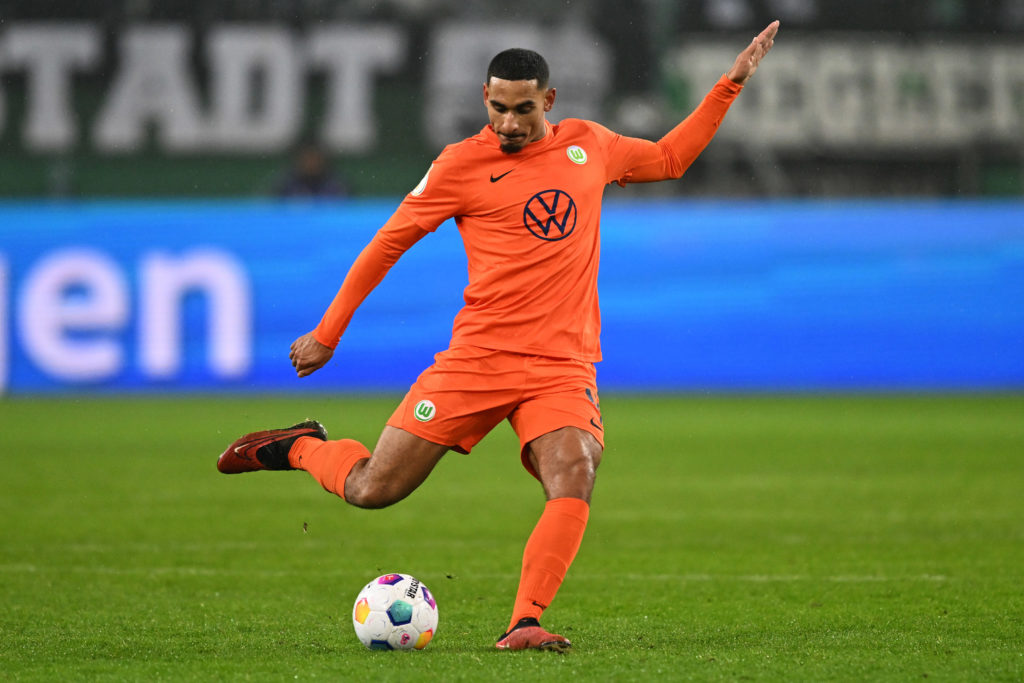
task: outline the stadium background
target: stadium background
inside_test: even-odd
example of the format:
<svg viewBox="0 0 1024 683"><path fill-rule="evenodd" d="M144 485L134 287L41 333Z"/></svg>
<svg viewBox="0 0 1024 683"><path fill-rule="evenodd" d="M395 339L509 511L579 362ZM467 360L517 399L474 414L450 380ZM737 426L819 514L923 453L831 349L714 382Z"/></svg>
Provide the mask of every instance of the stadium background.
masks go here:
<svg viewBox="0 0 1024 683"><path fill-rule="evenodd" d="M604 387L639 390L1020 388L1024 382L1024 89L1024 3L945 0L847 4L810 0L699 2L523 2L510 9L484 3L407 2L181 2L53 3L3 2L0 41L0 390L8 393L172 390L402 389L445 342L465 276L454 226L447 225L411 252L359 313L336 365L304 385L289 377L283 355L290 339L314 325L352 258L445 143L480 129L479 73L494 47L508 42L535 47L548 54L561 95L553 117L590 116L626 133L656 138L691 109L757 27L777 15L785 37L732 110L717 138L682 181L607 191L602 281L607 359L600 369ZM341 187L335 198L280 200L278 189L300 144L319 145Z"/></svg>

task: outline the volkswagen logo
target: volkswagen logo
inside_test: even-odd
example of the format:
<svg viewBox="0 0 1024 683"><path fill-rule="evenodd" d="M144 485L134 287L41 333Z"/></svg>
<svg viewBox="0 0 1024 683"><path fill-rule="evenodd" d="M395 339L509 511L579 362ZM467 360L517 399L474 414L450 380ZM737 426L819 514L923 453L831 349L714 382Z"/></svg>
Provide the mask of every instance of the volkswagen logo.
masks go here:
<svg viewBox="0 0 1024 683"><path fill-rule="evenodd" d="M577 219L577 208L573 199L565 191L554 189L538 192L526 203L523 216L524 224L533 235L545 241L557 241L569 236L574 230Z"/></svg>

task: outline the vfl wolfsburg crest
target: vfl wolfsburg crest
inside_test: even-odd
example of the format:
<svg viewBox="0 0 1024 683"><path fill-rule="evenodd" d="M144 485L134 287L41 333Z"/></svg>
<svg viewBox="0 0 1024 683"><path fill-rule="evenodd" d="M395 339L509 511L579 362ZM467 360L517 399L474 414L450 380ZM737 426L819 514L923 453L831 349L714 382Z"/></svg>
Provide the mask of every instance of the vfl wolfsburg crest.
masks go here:
<svg viewBox="0 0 1024 683"><path fill-rule="evenodd" d="M416 419L422 422L428 422L436 415L436 406L429 400L421 400L414 408L414 415Z"/></svg>
<svg viewBox="0 0 1024 683"><path fill-rule="evenodd" d="M584 149L576 145L569 146L566 151L568 157L574 164L582 164L586 163L588 157Z"/></svg>

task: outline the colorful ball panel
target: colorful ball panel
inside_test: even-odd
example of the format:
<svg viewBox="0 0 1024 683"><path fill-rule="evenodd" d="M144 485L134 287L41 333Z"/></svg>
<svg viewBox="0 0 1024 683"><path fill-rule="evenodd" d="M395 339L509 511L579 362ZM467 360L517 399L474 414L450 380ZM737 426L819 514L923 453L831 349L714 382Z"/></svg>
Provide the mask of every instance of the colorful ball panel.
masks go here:
<svg viewBox="0 0 1024 683"><path fill-rule="evenodd" d="M371 611L369 607L368 601L365 597L358 600L355 606L353 616L354 620L360 624L364 624Z"/></svg>
<svg viewBox="0 0 1024 683"><path fill-rule="evenodd" d="M413 606L404 600L395 600L388 609L387 613L391 621L395 625L402 625L407 624L412 620L413 612Z"/></svg>
<svg viewBox="0 0 1024 683"><path fill-rule="evenodd" d="M427 644L429 643L433 636L433 630L428 630L421 633L420 634L414 646L415 649L420 650L426 647Z"/></svg>
<svg viewBox="0 0 1024 683"><path fill-rule="evenodd" d="M432 609L436 610L436 602L432 595L425 585L421 583L420 588L421 586L422 596L424 601L429 604Z"/></svg>

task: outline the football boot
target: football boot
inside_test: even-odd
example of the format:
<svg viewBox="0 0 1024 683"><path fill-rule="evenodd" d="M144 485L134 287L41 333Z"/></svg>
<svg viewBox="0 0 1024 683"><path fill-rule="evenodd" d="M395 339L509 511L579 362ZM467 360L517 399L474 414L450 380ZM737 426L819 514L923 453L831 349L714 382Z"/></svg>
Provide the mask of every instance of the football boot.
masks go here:
<svg viewBox="0 0 1024 683"><path fill-rule="evenodd" d="M261 431L247 434L233 442L218 458L217 467L221 473L230 474L262 470L293 470L288 460L288 454L293 444L298 438L308 436L324 441L327 439L327 430L316 420L308 420L287 428Z"/></svg>

